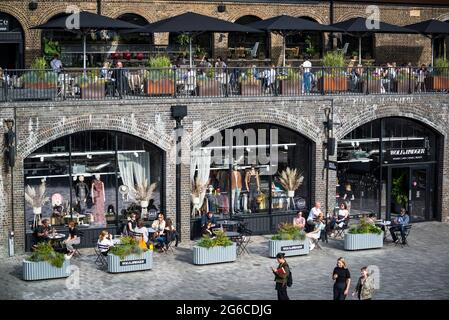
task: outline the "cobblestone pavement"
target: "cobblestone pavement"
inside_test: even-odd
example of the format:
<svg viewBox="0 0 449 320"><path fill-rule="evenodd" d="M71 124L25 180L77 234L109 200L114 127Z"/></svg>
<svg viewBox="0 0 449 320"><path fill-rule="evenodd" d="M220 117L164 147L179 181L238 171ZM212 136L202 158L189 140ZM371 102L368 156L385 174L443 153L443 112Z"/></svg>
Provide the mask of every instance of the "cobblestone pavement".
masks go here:
<svg viewBox="0 0 449 320"><path fill-rule="evenodd" d="M82 257L72 258L72 263L78 267L79 286L74 275L66 279L29 282L21 280L21 263L23 256L3 259L0 265L0 299L163 299L276 299L273 278L270 267L275 265L275 259L267 258L267 244L268 236L253 237L249 247L250 253L239 257L235 263L200 266L193 266L191 248L193 242L184 243L175 250L174 254L163 254L155 253L153 270L142 272L110 274L96 268L94 263L95 255L93 249L82 249ZM375 294L375 299L449 299L449 278L447 274L449 267L449 224L434 222L414 224L409 240L409 246L401 247L388 242L382 249L352 252L343 251L343 241L330 239L328 244L322 244L323 250L314 250L307 256L287 258L292 270L294 281L293 287L288 289L291 299L332 299L332 282L330 276L337 258L343 256L347 261L355 283L361 266L368 265L378 266L380 273L380 288Z"/></svg>

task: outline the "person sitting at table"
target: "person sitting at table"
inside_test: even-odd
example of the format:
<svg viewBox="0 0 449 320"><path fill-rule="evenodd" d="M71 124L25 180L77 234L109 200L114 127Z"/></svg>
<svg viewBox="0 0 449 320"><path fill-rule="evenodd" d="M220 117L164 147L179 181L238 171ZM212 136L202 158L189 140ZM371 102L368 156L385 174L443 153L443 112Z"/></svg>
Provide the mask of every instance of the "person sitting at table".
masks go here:
<svg viewBox="0 0 449 320"><path fill-rule="evenodd" d="M308 230L312 231L315 230L315 221L320 213L322 213L321 208L321 203L319 202L315 202L315 204L313 208L311 210L308 216L307 220L307 224Z"/></svg>
<svg viewBox="0 0 449 320"><path fill-rule="evenodd" d="M124 231L124 234L127 235L132 234L137 225L137 215L136 213L132 213L130 217L128 217L126 228Z"/></svg>
<svg viewBox="0 0 449 320"><path fill-rule="evenodd" d="M196 73L192 68L188 68L186 73L182 75L182 80L184 88L184 91L190 94L191 95L195 93L196 85L197 87L196 80Z"/></svg>
<svg viewBox="0 0 449 320"><path fill-rule="evenodd" d="M152 225L152 229L154 229L155 230L153 234L153 239L157 239L161 234L163 234L166 224L166 222L163 214L159 212L158 217L158 218L153 221Z"/></svg>
<svg viewBox="0 0 449 320"><path fill-rule="evenodd" d="M100 252L105 256L107 256L108 251L109 253L110 248L114 246L114 244L112 240L112 234L110 234L107 230L103 230L100 234L97 244L100 245L99 248Z"/></svg>
<svg viewBox="0 0 449 320"><path fill-rule="evenodd" d="M313 250L315 246L315 243L321 238L322 234L322 233L325 229L324 215L323 213L319 213L317 218L316 218L313 231L306 233L306 236L309 240L309 244L310 250Z"/></svg>
<svg viewBox="0 0 449 320"><path fill-rule="evenodd" d="M122 97L122 95L129 91L128 78L128 70L124 68L123 67L123 63L120 61L118 61L116 67L113 71L112 74L112 78L115 79L115 88L117 91L119 95L119 97ZM115 92L114 95L115 97Z"/></svg>
<svg viewBox="0 0 449 320"><path fill-rule="evenodd" d="M347 208L347 204L345 202L341 202L343 203L340 203L338 211L337 211L335 216L333 216L331 221L330 223L330 227L331 231L335 230L337 225L339 228L343 228L345 222L349 217L349 212ZM333 235L333 233L331 233L331 238Z"/></svg>
<svg viewBox="0 0 449 320"><path fill-rule="evenodd" d="M365 222L368 224L372 224L372 225L376 224L377 215L374 213L370 213L372 214L369 214L368 218L366 218Z"/></svg>
<svg viewBox="0 0 449 320"><path fill-rule="evenodd" d="M167 250L166 245L166 244L176 238L176 242L175 246L177 246L178 240L178 236L173 224L172 220L169 217L166 221L166 224L164 229L162 233L161 232L157 238L156 239L158 249L159 247L159 252L163 252Z"/></svg>
<svg viewBox="0 0 449 320"><path fill-rule="evenodd" d="M75 221L70 221L68 224L68 229L69 235L68 233L68 238L63 241L63 242L66 246L69 256L72 256L75 252L73 245L79 245L80 243L80 238L78 235L78 231L76 227Z"/></svg>
<svg viewBox="0 0 449 320"><path fill-rule="evenodd" d="M47 219L43 219L40 226L39 224L35 229L33 233L34 243L34 245L37 245L39 243L50 240L49 239L48 236L50 232L49 220Z"/></svg>
<svg viewBox="0 0 449 320"><path fill-rule="evenodd" d="M405 233L405 226L407 226L408 225L410 220L405 208L401 208L400 212L400 216L399 216L392 221L392 225L389 230L392 238L395 243L399 241L396 235L395 231L400 231L401 234L402 244L406 244Z"/></svg>
<svg viewBox="0 0 449 320"><path fill-rule="evenodd" d="M304 216L303 218L303 213L300 211L298 211L297 215L293 220L293 225L299 228L299 229L303 229L305 226L306 222Z"/></svg>
<svg viewBox="0 0 449 320"><path fill-rule="evenodd" d="M213 212L210 211L205 214L202 217L201 221L202 235L207 235L211 237L215 236L214 235L212 231L212 228L216 227L217 222L216 218L213 213Z"/></svg>
<svg viewBox="0 0 449 320"><path fill-rule="evenodd" d="M148 243L149 239L149 232L147 228L145 227L144 222L141 218L137 221L137 225L133 230L133 232L136 234L141 234L145 243Z"/></svg>

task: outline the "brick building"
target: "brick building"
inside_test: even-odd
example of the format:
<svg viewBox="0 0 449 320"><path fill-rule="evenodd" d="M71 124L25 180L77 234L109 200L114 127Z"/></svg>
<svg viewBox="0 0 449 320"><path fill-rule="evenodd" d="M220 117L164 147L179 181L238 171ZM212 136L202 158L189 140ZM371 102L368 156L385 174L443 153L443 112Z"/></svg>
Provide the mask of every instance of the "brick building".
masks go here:
<svg viewBox="0 0 449 320"><path fill-rule="evenodd" d="M14 119L17 152L12 170L4 153L0 154L0 251L6 252L8 233L14 230L16 250L21 251L30 246L34 209L23 199L27 185L37 187L43 178L53 202L43 205L42 215L49 218L58 206L57 197L63 198L62 204L79 211L79 199L83 199L76 190L80 175L85 175L89 191L86 213L97 209L91 198L99 197L92 192L95 173L100 173L104 186L104 211L114 210L112 222L106 227L114 233L120 228L119 214L131 203L119 187L134 179L127 169L139 165L145 176L158 185L154 198L156 207L177 223L184 240L196 234L198 221L191 195L191 177L199 174L200 168L191 164L203 161L195 152L199 150L205 154L212 148L225 151L227 145L221 142L211 145L215 137L226 139L229 128L236 149L245 149L242 158L226 155L209 165L208 177L213 190L207 193L201 210L214 210L219 213L237 212L258 233L270 233L280 221L289 221L295 213L291 203L306 210L316 201L326 202L326 181L323 156L326 138L324 110L333 106L334 118L334 135L337 141L336 153L329 160L338 161L337 171L329 170L329 211L341 197L350 203L355 212L374 212L384 219L398 211L396 197L408 192L408 207L415 221L422 220L449 221L449 107L446 93L429 95L376 95L280 97L254 97L147 99L137 100L83 101L0 102L0 117L7 133L6 119ZM254 15L263 18L283 13L299 16L308 16L320 22L329 23L329 2L286 1L275 5L269 2L244 1L224 2L226 9L223 13L216 13L219 2L173 1L101 1L101 13L113 17L126 13L136 13L150 21L190 10L234 21L245 15ZM27 66L41 50L41 33L28 28L45 21L66 9L63 2L41 0L35 10L30 10L28 1L1 1L0 11L14 17L23 28L25 61ZM417 63L429 60L430 40L417 36L375 36L375 60L400 59ZM449 19L449 8L443 4L406 6L390 1L381 5L381 20L393 23L407 24L430 18ZM266 198L250 200L248 196L257 184L249 177L250 188L245 186L245 174L252 163L248 159L253 149L269 148L279 155L273 175L268 174L272 162L258 165L260 182L257 186ZM188 112L183 121L184 131L182 149L180 214L176 215L176 125L171 113L172 105L187 105ZM278 186L278 171L289 166L299 169L305 178L301 186L291 198ZM364 14L367 3L334 2L334 22ZM85 245L91 245L101 228L88 227ZM231 176L234 171L239 171L242 179L241 188L236 194ZM95 11L98 3L91 1L77 1L80 8ZM271 54L274 58L279 39L271 35ZM155 35L154 43L165 44L169 35ZM216 35L214 48L226 50ZM393 181L404 184L403 190L395 191ZM238 142L239 132L247 139ZM251 140L250 132L256 132L255 140ZM239 199L238 204L231 201L235 197Z"/></svg>

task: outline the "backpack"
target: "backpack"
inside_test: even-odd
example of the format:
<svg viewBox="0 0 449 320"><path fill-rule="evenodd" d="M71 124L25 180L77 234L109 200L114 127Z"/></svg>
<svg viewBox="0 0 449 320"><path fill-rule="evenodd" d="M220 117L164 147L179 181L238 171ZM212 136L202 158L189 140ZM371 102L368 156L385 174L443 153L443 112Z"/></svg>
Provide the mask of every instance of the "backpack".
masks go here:
<svg viewBox="0 0 449 320"><path fill-rule="evenodd" d="M289 274L287 278L287 286L290 287L291 287L293 283L292 274L291 270L289 270Z"/></svg>

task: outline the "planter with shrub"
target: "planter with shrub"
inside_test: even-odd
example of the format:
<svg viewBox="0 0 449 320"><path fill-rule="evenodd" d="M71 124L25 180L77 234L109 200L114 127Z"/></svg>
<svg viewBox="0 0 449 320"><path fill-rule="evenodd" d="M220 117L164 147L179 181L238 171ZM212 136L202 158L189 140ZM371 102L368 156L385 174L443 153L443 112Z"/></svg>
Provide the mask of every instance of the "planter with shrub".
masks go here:
<svg viewBox="0 0 449 320"><path fill-rule="evenodd" d="M346 75L345 68L345 62L344 57L342 53L336 51L332 51L325 54L322 60L323 70L322 69L318 78L318 90L322 92L326 92L330 93L337 92L343 92L348 91L348 79Z"/></svg>
<svg viewBox="0 0 449 320"><path fill-rule="evenodd" d="M435 59L433 71L431 75L426 78L426 86L427 90L441 91L445 90L449 90L449 60L443 58Z"/></svg>
<svg viewBox="0 0 449 320"><path fill-rule="evenodd" d="M383 231L379 227L372 224L368 224L365 219L362 219L359 225L352 227L344 236L344 250L359 250L379 248L383 248Z"/></svg>
<svg viewBox="0 0 449 320"><path fill-rule="evenodd" d="M280 92L281 95L291 96L295 96L301 93L302 91L302 79L299 73L295 70L291 68L289 68L287 72L287 75L281 76L278 77Z"/></svg>
<svg viewBox="0 0 449 320"><path fill-rule="evenodd" d="M20 79L23 84L23 88L28 89L57 89L58 76L55 72L48 70L47 61L42 57L37 57L33 62L31 66L32 71L28 71L23 74Z"/></svg>
<svg viewBox="0 0 449 320"><path fill-rule="evenodd" d="M164 96L165 95L173 95L175 91L174 72L171 68L170 58L166 56L160 56L149 59L148 64L149 69L144 71L144 90L145 94L150 95Z"/></svg>
<svg viewBox="0 0 449 320"><path fill-rule="evenodd" d="M56 252L49 242L42 242L37 245L35 250L28 259L23 260L23 280L38 280L60 278L64 278L69 276L70 260L66 260L64 254Z"/></svg>
<svg viewBox="0 0 449 320"><path fill-rule="evenodd" d="M274 258L277 254L281 252L285 254L285 256L290 256L307 255L309 252L309 242L306 238L305 232L292 224L285 223L280 225L277 234L272 237L269 241L269 257Z"/></svg>
<svg viewBox="0 0 449 320"><path fill-rule="evenodd" d="M153 263L153 251L148 249L145 244L132 237L121 237L120 243L111 248L107 256L108 272L112 273L116 273L136 271L151 270Z"/></svg>
<svg viewBox="0 0 449 320"><path fill-rule="evenodd" d="M216 263L231 262L235 261L237 257L237 250L236 243L232 242L222 231L215 231L215 238L209 238L206 234L193 248L193 264L198 265L212 264Z"/></svg>

